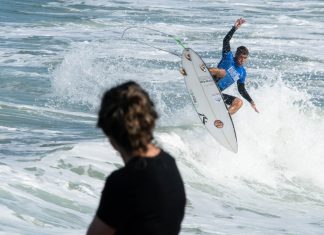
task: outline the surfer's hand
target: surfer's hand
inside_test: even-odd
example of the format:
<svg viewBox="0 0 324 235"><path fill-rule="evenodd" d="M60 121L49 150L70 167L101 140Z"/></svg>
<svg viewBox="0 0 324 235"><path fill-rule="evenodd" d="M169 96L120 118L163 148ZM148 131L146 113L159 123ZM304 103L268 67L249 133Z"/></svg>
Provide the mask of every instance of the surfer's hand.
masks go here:
<svg viewBox="0 0 324 235"><path fill-rule="evenodd" d="M238 18L240 19L237 19L234 25L234 26L237 30L242 24L246 22L246 20L242 18Z"/></svg>
<svg viewBox="0 0 324 235"><path fill-rule="evenodd" d="M256 111L254 112L260 113L258 109L256 107L255 103L253 101L251 104L252 108Z"/></svg>

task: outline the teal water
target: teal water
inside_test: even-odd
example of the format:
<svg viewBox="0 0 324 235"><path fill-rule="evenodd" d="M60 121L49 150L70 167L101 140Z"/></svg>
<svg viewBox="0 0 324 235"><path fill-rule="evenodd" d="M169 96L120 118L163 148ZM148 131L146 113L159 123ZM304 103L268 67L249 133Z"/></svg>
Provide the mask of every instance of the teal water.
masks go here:
<svg viewBox="0 0 324 235"><path fill-rule="evenodd" d="M324 28L323 23L324 4L321 0L309 1L235 1L137 1L133 0L121 1L87 0L45 1L36 0L20 1L1 0L0 5L0 205L0 234L84 234L95 212L105 177L113 170L121 166L122 162L96 127L96 115L101 95L106 88L131 78L144 86L153 98L161 115L155 135L158 143L175 156L184 179L188 196L188 204L181 234L322 234L324 230L324 166L322 140L324 136L323 110L324 106ZM223 37L238 17L245 17L248 21L236 33L231 41L232 49L245 44L252 52L247 65L248 79L247 87L261 112L257 114L246 104L233 118L238 136L239 153L235 155L222 148L206 131L197 117L179 71L180 61L177 57L128 40L120 40L123 30L132 25L149 27L177 35L202 56L208 65L215 66L219 61ZM181 48L174 41L145 30L131 30L127 36L134 39L149 42L164 49L181 53ZM228 93L239 95L234 86Z"/></svg>

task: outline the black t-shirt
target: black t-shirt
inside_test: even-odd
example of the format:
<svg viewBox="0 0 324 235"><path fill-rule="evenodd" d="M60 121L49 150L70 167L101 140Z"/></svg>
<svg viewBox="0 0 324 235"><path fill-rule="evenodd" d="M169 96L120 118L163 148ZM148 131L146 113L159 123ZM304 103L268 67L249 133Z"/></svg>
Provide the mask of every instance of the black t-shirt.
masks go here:
<svg viewBox="0 0 324 235"><path fill-rule="evenodd" d="M152 158L134 157L122 168L115 171L107 178L105 186L103 190L99 207L96 215L104 222L110 226L116 229L116 234L121 235L130 234L153 235L175 235L179 233L181 222L184 216L184 211L186 199L183 182L174 159L167 153L162 150L156 157Z"/></svg>

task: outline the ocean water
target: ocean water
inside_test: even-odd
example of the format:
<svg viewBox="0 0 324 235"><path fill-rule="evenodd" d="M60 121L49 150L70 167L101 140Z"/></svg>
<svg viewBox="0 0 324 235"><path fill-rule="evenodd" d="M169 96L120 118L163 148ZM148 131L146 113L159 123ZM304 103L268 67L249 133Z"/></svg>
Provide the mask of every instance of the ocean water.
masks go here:
<svg viewBox="0 0 324 235"><path fill-rule="evenodd" d="M304 1L300 0L272 1L207 0L197 1L167 0L163 1L149 0L0 0L0 234L84 234L95 213L106 176L122 165L122 161L96 126L97 111L102 93L111 86L132 79L144 86L153 98L160 115L155 137L159 145L175 156L185 183L188 201L181 235L204 234L268 234L303 235L324 234L324 2L320 0ZM231 42L232 49L245 44L250 50L250 57L247 65L248 81L246 86L260 111L257 115L246 101L241 110L233 116L239 144L239 152L234 154L221 147L204 128L193 108L182 77L179 72L180 59L174 55L145 46L144 42L180 54L182 49L171 39L150 31L138 28L127 31L127 40L120 39L123 30L131 26L148 27L179 36L190 47L197 51L211 67L217 65L221 54L222 39L238 17L244 17L248 21L235 34ZM234 85L227 93L239 95Z"/></svg>

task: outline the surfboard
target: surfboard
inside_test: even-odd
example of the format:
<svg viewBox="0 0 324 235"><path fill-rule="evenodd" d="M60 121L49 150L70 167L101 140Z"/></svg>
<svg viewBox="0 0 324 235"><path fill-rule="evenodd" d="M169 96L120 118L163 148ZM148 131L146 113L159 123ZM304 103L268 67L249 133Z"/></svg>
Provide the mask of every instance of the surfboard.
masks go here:
<svg viewBox="0 0 324 235"><path fill-rule="evenodd" d="M182 53L182 67L186 86L196 111L201 121L209 132L222 146L235 153L238 153L238 144L234 125L220 91L214 81L205 63L195 51L189 48L185 48Z"/></svg>

